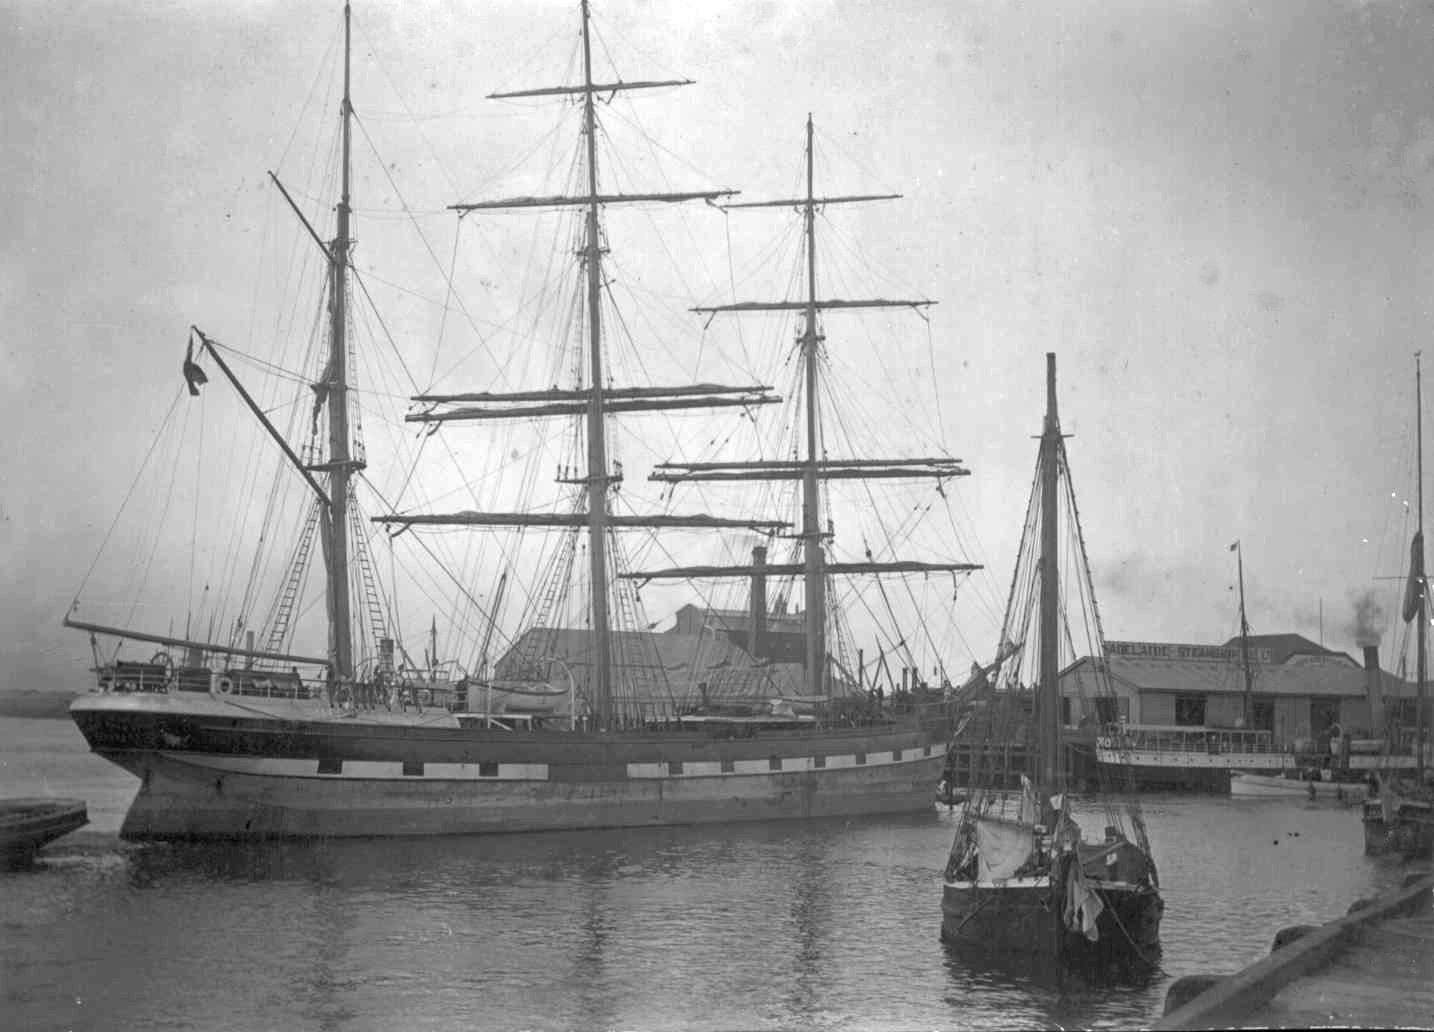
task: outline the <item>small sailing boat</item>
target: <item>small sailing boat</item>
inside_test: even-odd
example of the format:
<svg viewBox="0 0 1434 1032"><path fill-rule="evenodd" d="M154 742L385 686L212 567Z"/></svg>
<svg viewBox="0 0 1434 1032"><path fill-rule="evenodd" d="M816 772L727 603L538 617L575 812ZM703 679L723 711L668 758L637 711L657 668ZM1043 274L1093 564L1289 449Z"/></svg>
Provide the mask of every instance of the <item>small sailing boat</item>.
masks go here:
<svg viewBox="0 0 1434 1032"><path fill-rule="evenodd" d="M1400 853L1409 856L1429 856L1434 853L1434 787L1429 783L1426 762L1425 692L1427 673L1428 582L1424 564L1422 462L1422 374L1420 356L1416 353L1416 530L1411 543L1410 567L1401 614L1406 624L1412 624L1415 631L1416 669L1415 714L1412 731L1413 770L1388 766L1370 779L1368 796L1361 811L1366 854Z"/></svg>
<svg viewBox="0 0 1434 1032"><path fill-rule="evenodd" d="M1066 787L1062 703L1058 681L1062 654L1075 646L1072 625L1062 626L1061 614L1089 607L1085 635L1093 656L1105 655L1057 412L1054 354L1047 354L1047 405L1035 480L998 651L1010 658L990 680L989 704L1033 714L1035 770L1014 794L990 783L967 786L972 795L958 826L943 879L941 939L955 947L969 946L983 956L1002 954L1055 959L1074 965L1116 964L1136 969L1150 964L1157 949L1164 905L1144 823L1136 804L1104 801L1089 812L1103 815L1103 834L1088 840L1076 819L1076 805ZM1033 694L1022 687L1021 657L1034 653L1040 658ZM1077 589L1061 596L1061 568L1078 568ZM1058 549L1064 533L1079 551L1065 562ZM1006 736L1028 730L1019 718L999 730ZM1063 506L1071 513L1071 526L1063 527L1058 517Z"/></svg>
<svg viewBox="0 0 1434 1032"><path fill-rule="evenodd" d="M828 299L817 292L816 213L889 195L817 195L810 116L807 121L804 195L745 206L796 209L801 219L803 297L691 307L704 314L765 312L801 322L795 348L764 357L774 369L797 370L779 458L661 462L652 469L666 499L676 485L730 481L784 485L799 519L768 512L727 517L630 510L615 445L620 415L738 409L748 420L784 400L763 384L629 385L615 379L614 351L632 326L614 299L607 213L642 206L725 202L734 190L629 190L613 181L630 166L597 158L607 133L597 111L616 98L690 82L595 75L590 9L582 0L576 83L493 94L510 102L555 100L578 112L582 142L553 174L567 176L562 192L449 205L468 226L514 209L544 214L555 244L547 268L577 268L525 299L535 327L515 337L513 368L545 378L508 391L502 361L483 367L499 383L410 386L411 410L391 421L393 452L412 445L412 423L422 427L418 457L377 490L379 451L362 445L359 400L372 429L375 408L401 392L357 389L354 330L388 324L354 304L370 293L353 262L349 8L345 6L337 226L328 240L299 215L323 262L326 290L305 375L292 375L289 402L254 400L229 365L233 350L195 328L184 370L191 396L217 367L283 455L270 498L299 494L307 505L286 510L299 530L283 575L257 553L241 601L205 633L65 618L83 633L160 648L147 662L95 654L101 690L75 702L71 713L93 750L139 777L141 786L121 831L125 838L428 835L783 819L928 810L949 737L943 691L914 677L883 699L871 691L831 579L843 576L959 577L980 567L948 553L934 561L893 559L890 534L851 561L841 559L827 488L838 481L905 480L944 499L943 485L969 472L950 456L906 460L830 455L847 437L822 434L826 318L852 310L924 308L928 300ZM441 662L433 623L422 664L408 659L394 590L372 552L401 538L432 561L424 594L454 599L444 621L467 641ZM651 633L638 586L654 580L700 583L724 577L749 590L746 610L718 610L704 594L690 633ZM722 547L752 562L640 568L640 557L674 555L656 534L697 530L741 535ZM426 441L429 461L446 448L473 508L443 512L438 489L404 499ZM476 453L459 429L516 425L528 437ZM496 542L504 563L464 563L452 540ZM490 663L495 628L510 601L523 607L503 656ZM661 337L621 371L643 373L678 347ZM910 672L910 632L896 627L877 641ZM294 446L268 416L286 405L310 443ZM518 459L561 454L552 488ZM510 472L528 492L518 499L474 485ZM307 561L322 556L323 594L305 590ZM554 357L542 372L524 364L547 337ZM260 540L279 537L284 510L264 515ZM767 545L782 538L792 555L767 564ZM674 254L653 244L651 265L671 267ZM222 433L261 435L247 417ZM805 601L799 615L784 611L788 590ZM256 600L274 598L266 619ZM782 603L767 603L770 581Z"/></svg>

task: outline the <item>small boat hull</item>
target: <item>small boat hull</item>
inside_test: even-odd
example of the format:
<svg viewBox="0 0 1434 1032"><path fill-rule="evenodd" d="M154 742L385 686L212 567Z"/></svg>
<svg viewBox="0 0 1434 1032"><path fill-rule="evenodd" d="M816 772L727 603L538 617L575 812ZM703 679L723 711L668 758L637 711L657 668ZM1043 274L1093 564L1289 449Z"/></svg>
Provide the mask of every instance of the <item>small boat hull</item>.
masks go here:
<svg viewBox="0 0 1434 1032"><path fill-rule="evenodd" d="M1259 775L1242 772L1233 772L1230 781L1230 793L1233 797L1258 798L1324 799L1345 802L1352 802L1363 798L1366 792L1365 782L1318 781L1267 775Z"/></svg>
<svg viewBox="0 0 1434 1032"><path fill-rule="evenodd" d="M0 800L0 860L8 867L23 867L32 863L39 849L50 842L81 827L88 823L87 808L84 801L65 799L26 798L22 799Z"/></svg>
<svg viewBox="0 0 1434 1032"><path fill-rule="evenodd" d="M1105 908L1097 918L1096 940L1067 927L1062 915L1064 908L1060 892L1053 892L1049 877L1013 878L1001 884L946 881L943 887L941 937L946 944L984 955L1022 955L1058 959L1075 966L1153 966L1160 949L1159 928L1164 909L1163 899L1152 888L1135 886L1101 887L1096 890Z"/></svg>

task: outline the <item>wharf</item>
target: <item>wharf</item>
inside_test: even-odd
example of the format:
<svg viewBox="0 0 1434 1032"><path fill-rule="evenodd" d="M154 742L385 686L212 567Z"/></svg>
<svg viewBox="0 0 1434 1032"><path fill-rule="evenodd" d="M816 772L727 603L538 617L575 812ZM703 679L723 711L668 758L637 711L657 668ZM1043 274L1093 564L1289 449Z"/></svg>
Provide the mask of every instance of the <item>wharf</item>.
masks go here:
<svg viewBox="0 0 1434 1032"><path fill-rule="evenodd" d="M1167 995L1165 1015L1155 1029L1228 1028L1434 1028L1434 873L1412 874L1402 890L1376 899L1358 901L1345 916L1320 926L1299 926L1278 932L1270 956L1236 974L1222 977L1198 976L1177 980Z"/></svg>

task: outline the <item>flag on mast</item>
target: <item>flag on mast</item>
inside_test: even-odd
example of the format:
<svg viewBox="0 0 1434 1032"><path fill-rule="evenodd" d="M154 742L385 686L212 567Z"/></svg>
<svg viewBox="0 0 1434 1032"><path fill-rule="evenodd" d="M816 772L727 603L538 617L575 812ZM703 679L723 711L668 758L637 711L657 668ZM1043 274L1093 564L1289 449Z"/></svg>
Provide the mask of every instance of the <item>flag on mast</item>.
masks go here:
<svg viewBox="0 0 1434 1032"><path fill-rule="evenodd" d="M1228 550L1233 552L1239 549L1240 542L1237 540L1229 546Z"/></svg>
<svg viewBox="0 0 1434 1032"><path fill-rule="evenodd" d="M193 334L188 338L186 354L182 368L183 373L191 396L198 396L200 392L199 387L207 382L207 375L203 370L193 359Z"/></svg>

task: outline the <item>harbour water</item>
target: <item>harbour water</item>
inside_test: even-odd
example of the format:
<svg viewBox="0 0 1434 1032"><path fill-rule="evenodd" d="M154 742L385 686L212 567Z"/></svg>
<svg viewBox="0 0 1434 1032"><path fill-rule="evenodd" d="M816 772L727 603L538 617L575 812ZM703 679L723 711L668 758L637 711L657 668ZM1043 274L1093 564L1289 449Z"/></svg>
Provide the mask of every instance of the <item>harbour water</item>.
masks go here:
<svg viewBox="0 0 1434 1032"><path fill-rule="evenodd" d="M954 827L949 813L844 821L413 840L366 840L214 846L121 844L116 834L136 781L90 753L69 721L0 718L0 794L83 797L89 805L91 825L48 847L32 871L0 874L0 1026L19 1029L153 1030L739 1029L1141 1028L1158 1019L1169 982L1183 975L1233 971L1266 955L1276 929L1338 917L1353 900L1398 886L1405 872L1396 861L1364 857L1357 809L1331 802L1163 796L1144 801L1167 906L1160 971L1138 985L1097 986L949 955L938 940L941 871Z"/></svg>

